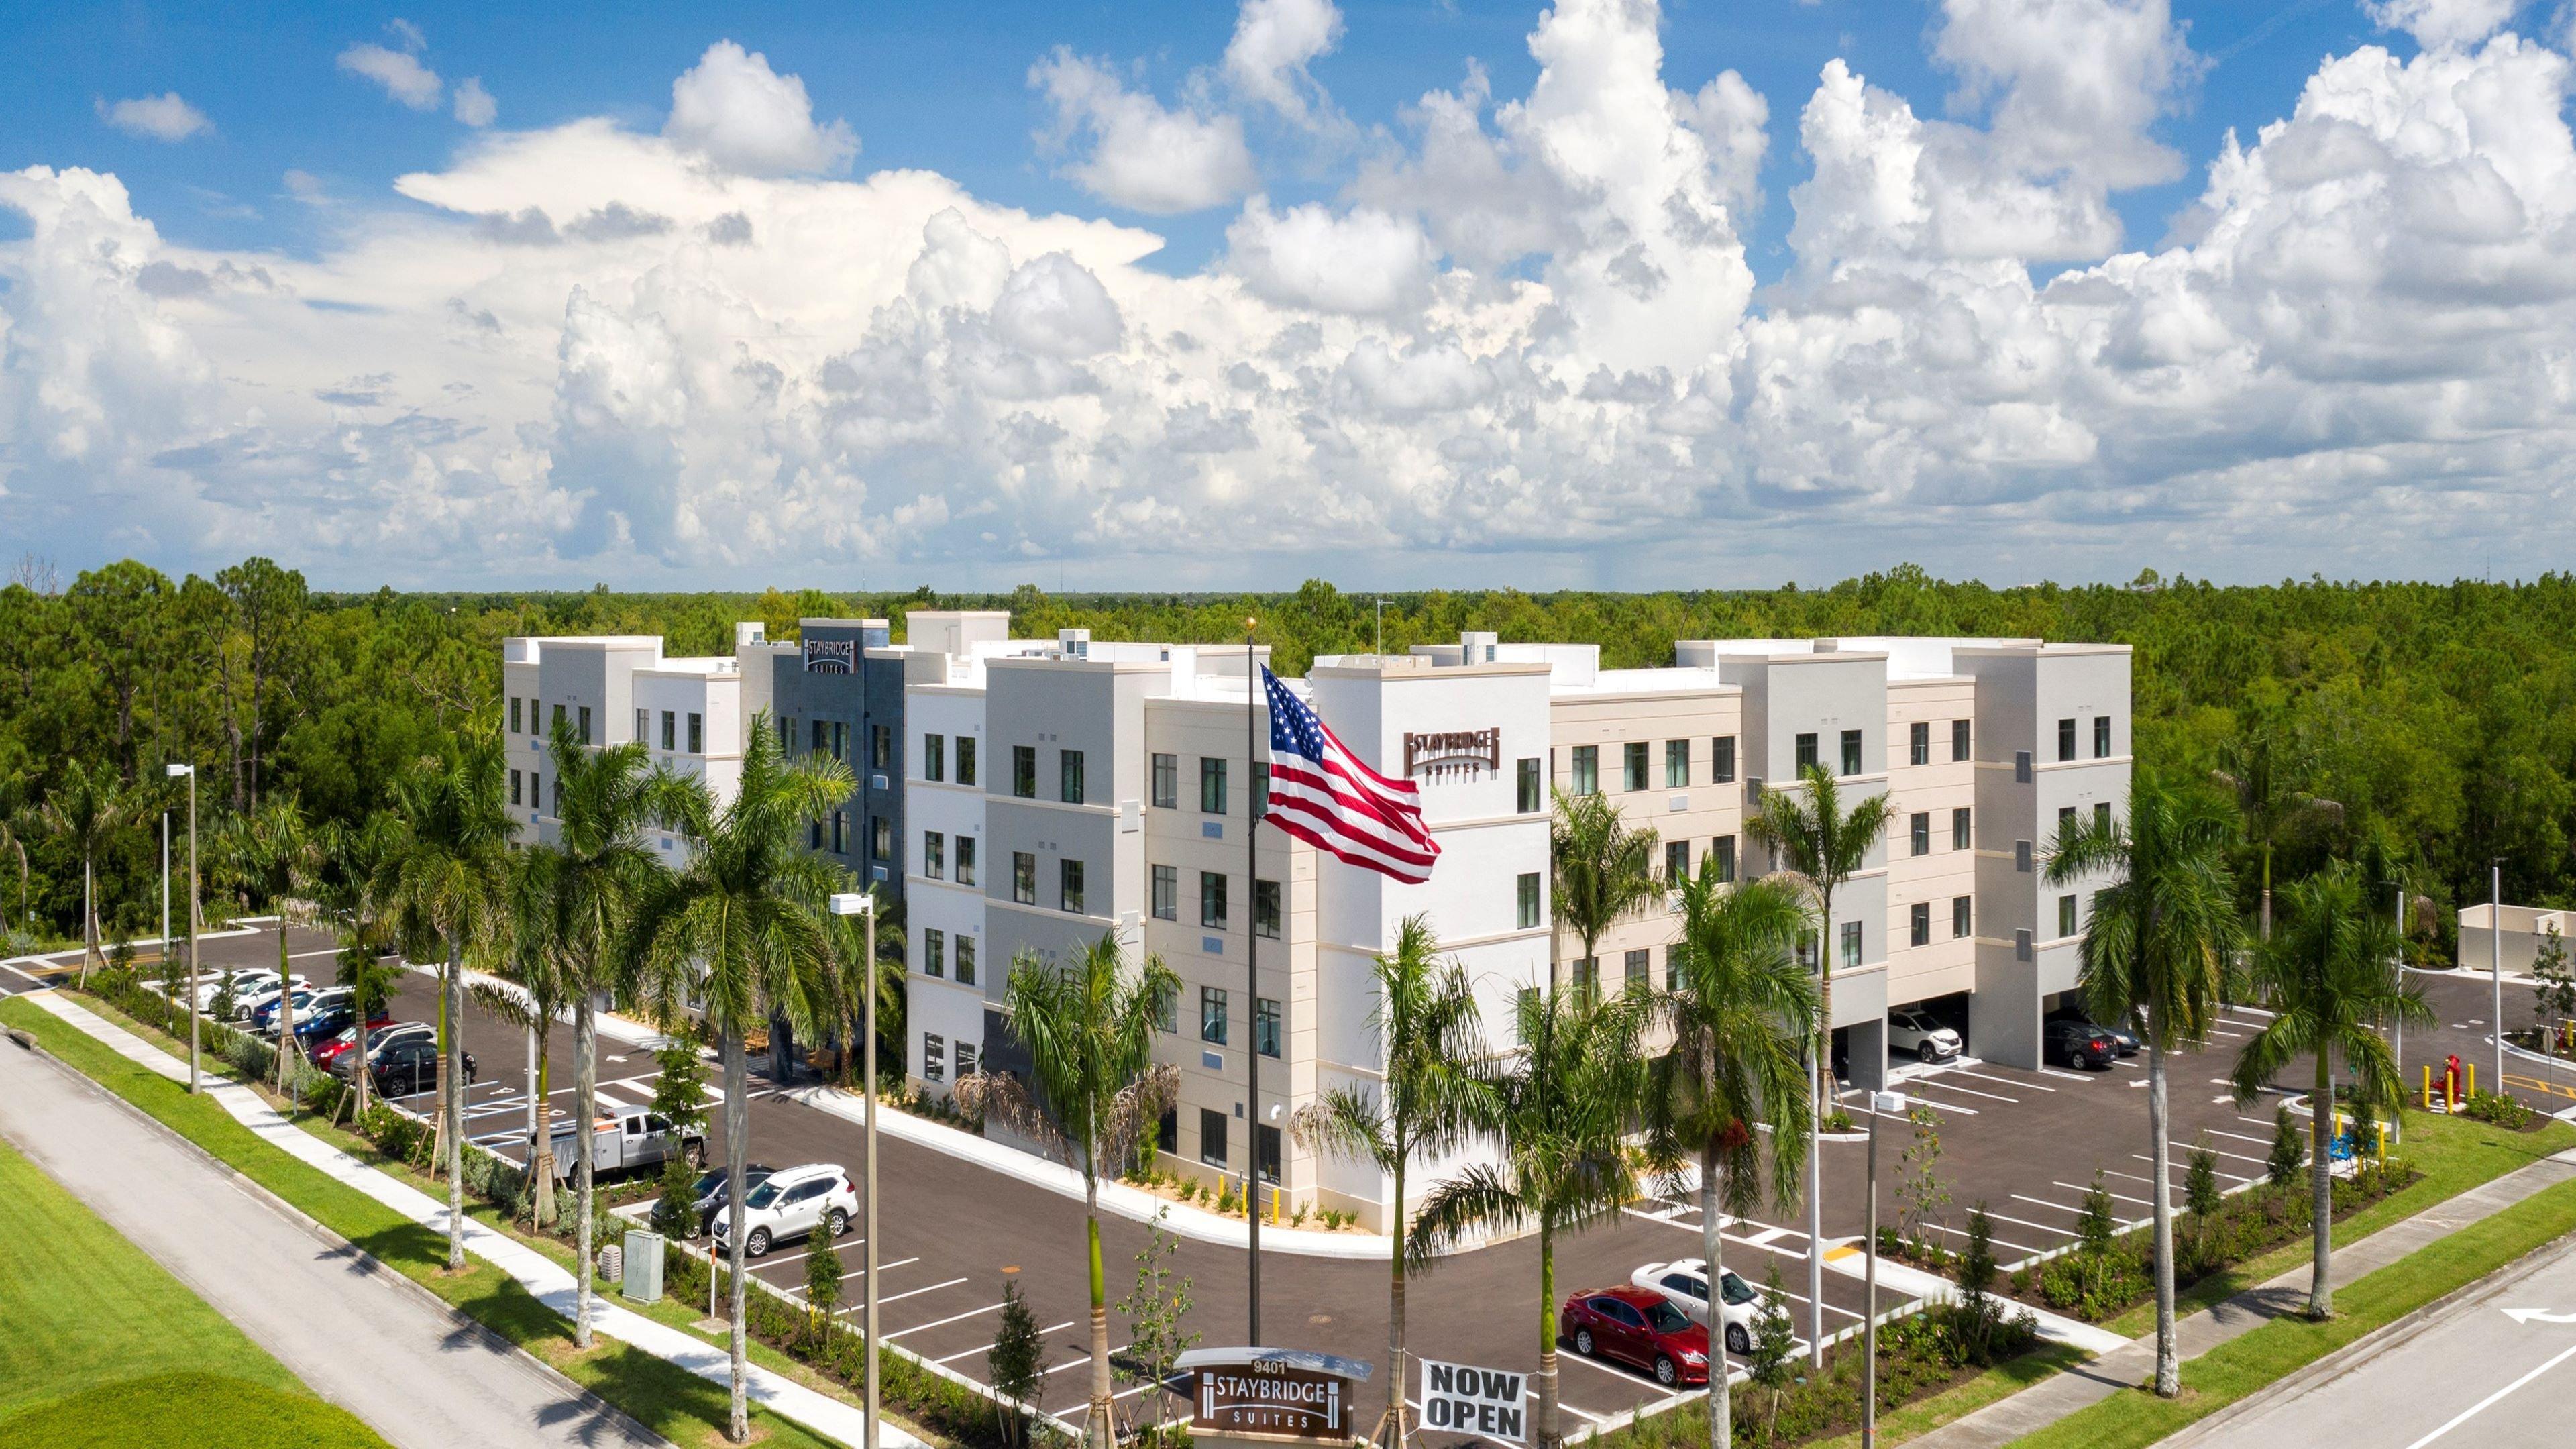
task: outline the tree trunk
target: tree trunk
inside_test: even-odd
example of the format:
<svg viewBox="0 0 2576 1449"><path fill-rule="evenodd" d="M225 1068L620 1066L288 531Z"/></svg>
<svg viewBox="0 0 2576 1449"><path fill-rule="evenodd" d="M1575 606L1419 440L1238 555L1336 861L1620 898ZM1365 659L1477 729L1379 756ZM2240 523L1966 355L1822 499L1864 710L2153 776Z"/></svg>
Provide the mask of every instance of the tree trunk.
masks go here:
<svg viewBox="0 0 2576 1449"><path fill-rule="evenodd" d="M1709 1449L1730 1449L1732 1433L1731 1414L1731 1388L1723 1341L1722 1244L1718 1195L1719 1158L1717 1140L1713 1135L1702 1147L1700 1197L1704 1266L1710 1294L1711 1360L1708 1377ZM1811 1257L1818 1251L1811 1241Z"/></svg>
<svg viewBox="0 0 2576 1449"><path fill-rule="evenodd" d="M1821 892L1823 919L1818 936L1818 963L1820 994L1820 1027L1815 1043L1815 1099L1809 1125L1811 1136L1805 1187L1808 1238L1807 1275L1809 1314L1809 1362L1812 1369L1822 1371L1824 1360L1823 1220L1821 1202L1821 1141L1823 1116L1837 1104L1831 1058L1832 1008L1832 894L1829 887Z"/></svg>
<svg viewBox="0 0 2576 1449"><path fill-rule="evenodd" d="M1085 1171L1087 1259L1091 1358L1090 1371L1090 1406L1086 1437L1093 1449L1115 1449L1116 1439L1104 1270L1097 1212L1097 1181L1093 1171Z"/></svg>
<svg viewBox="0 0 2576 1449"><path fill-rule="evenodd" d="M465 1265L463 1225L464 1209L462 1178L463 1144L461 1023L463 1014L461 946L451 938L446 979L443 986L442 1011L447 1032L447 1050L442 1056L445 1080L441 1097L449 1175L448 1269L461 1272Z"/></svg>
<svg viewBox="0 0 2576 1449"><path fill-rule="evenodd" d="M289 1097L291 1088L290 1063L293 1046L295 1020L290 973L291 957L284 904L279 902L279 1027L277 1061L278 1075L277 1092L281 1098Z"/></svg>
<svg viewBox="0 0 2576 1449"><path fill-rule="evenodd" d="M729 1307L730 1329L729 1440L738 1444L746 1441L749 1433L747 1399L747 1276L745 1272L746 1215L741 1207L747 1195L740 1191L747 1160L747 1066L745 1044L739 1027L728 1023L720 1036L726 1094L725 1109L729 1193L728 1255L733 1268Z"/></svg>
<svg viewBox="0 0 2576 1449"><path fill-rule="evenodd" d="M534 1097L535 1131L530 1153L530 1176L532 1184L532 1224L541 1229L554 1220L554 1166L551 1146L550 1075L550 1030L553 1020L548 1014L539 1029L537 1070Z"/></svg>
<svg viewBox="0 0 2576 1449"><path fill-rule="evenodd" d="M89 857L85 852L84 859L83 931L83 950L79 986L86 991L92 958L96 953L96 915L94 901L93 868Z"/></svg>
<svg viewBox="0 0 2576 1449"><path fill-rule="evenodd" d="M2263 849L2262 880L2260 910L2260 938L2269 942L2272 932L2272 847L2267 843Z"/></svg>
<svg viewBox="0 0 2576 1449"><path fill-rule="evenodd" d="M1394 1190L1392 1207L1389 1360L1391 1370L1388 1381L1387 1437L1381 1441L1381 1449L1400 1449L1405 1440L1405 1327L1406 1307L1404 1161L1409 1146L1400 1135L1397 1139L1396 1166L1392 1176Z"/></svg>
<svg viewBox="0 0 2576 1449"><path fill-rule="evenodd" d="M2165 1025L2160 1012L2150 1012L2149 1105L2153 1160L2153 1244L2157 1331L2156 1393L2164 1399L2179 1396L2179 1372L2175 1325L2175 1292L2172 1214L2170 1196L2170 1152L2165 1051L2156 1043L2164 1039Z"/></svg>
<svg viewBox="0 0 2576 1449"><path fill-rule="evenodd" d="M2312 1102L2312 1285L2309 1315L2321 1321L2332 1316L2331 1250L2332 1198L2331 1154L2333 1139L2334 1102L2328 1054L2321 1047L2316 1056L2316 1084Z"/></svg>
<svg viewBox="0 0 2576 1449"><path fill-rule="evenodd" d="M1553 1252L1553 1223L1543 1215L1539 1230L1539 1242L1541 1339L1538 1372L1540 1449L1557 1449L1563 1442L1560 1424L1555 1276Z"/></svg>
<svg viewBox="0 0 2576 1449"><path fill-rule="evenodd" d="M578 1272L574 1337L577 1350L587 1351L592 1345L591 1308L593 1291L589 1266L594 1260L593 1223L595 1213L592 1144L588 1139L595 1116L595 1024L590 993L581 992L575 1006L576 1095L575 1170L577 1185L577 1249L583 1268Z"/></svg>

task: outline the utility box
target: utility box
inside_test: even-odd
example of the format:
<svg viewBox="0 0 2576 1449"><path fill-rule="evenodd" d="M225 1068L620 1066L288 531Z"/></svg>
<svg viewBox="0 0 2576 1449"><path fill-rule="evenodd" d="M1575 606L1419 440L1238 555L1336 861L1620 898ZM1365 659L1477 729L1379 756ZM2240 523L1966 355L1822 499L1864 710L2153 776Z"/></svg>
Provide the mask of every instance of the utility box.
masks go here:
<svg viewBox="0 0 2576 1449"><path fill-rule="evenodd" d="M662 1298L666 1241L661 1234L635 1229L625 1234L623 1258L623 1293L629 1300L646 1304L658 1302Z"/></svg>

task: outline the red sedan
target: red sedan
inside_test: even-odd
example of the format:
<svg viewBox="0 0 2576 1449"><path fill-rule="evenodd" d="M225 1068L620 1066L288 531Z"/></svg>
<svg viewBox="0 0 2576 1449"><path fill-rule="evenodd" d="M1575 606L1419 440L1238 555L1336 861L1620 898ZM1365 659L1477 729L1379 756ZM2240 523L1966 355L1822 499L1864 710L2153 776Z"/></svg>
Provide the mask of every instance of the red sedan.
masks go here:
<svg viewBox="0 0 2576 1449"><path fill-rule="evenodd" d="M353 1027L328 1040L314 1044L307 1054L317 1069L332 1071L336 1060L356 1044L357 1035ZM382 1014L367 1023L368 1045L372 1048L395 1027L403 1025Z"/></svg>
<svg viewBox="0 0 2576 1449"><path fill-rule="evenodd" d="M1686 1317L1660 1293L1630 1285L1574 1294L1567 1299L1560 1316L1560 1332L1584 1356L1611 1359L1652 1373L1660 1384L1673 1387L1706 1383L1709 1370L1709 1340L1705 1328Z"/></svg>

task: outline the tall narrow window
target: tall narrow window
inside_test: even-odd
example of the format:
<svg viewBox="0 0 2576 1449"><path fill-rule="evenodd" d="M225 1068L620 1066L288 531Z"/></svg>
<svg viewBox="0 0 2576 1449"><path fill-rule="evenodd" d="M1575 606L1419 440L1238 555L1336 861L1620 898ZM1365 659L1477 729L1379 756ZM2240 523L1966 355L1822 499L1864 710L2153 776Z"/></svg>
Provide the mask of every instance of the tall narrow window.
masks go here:
<svg viewBox="0 0 2576 1449"><path fill-rule="evenodd" d="M892 739L890 726L883 724L870 725L870 767L879 770L891 768Z"/></svg>
<svg viewBox="0 0 2576 1449"><path fill-rule="evenodd" d="M945 835L940 831L925 831L923 838L922 871L926 878L935 880L943 878L945 867Z"/></svg>
<svg viewBox="0 0 2576 1449"><path fill-rule="evenodd" d="M2033 868L2033 842L2026 840L2016 840L2014 848L2015 869L2019 873L2030 873Z"/></svg>
<svg viewBox="0 0 2576 1449"><path fill-rule="evenodd" d="M2057 731L2058 743L2057 760L2070 761L2076 758L2076 722L2072 717L2058 720Z"/></svg>
<svg viewBox="0 0 2576 1449"><path fill-rule="evenodd" d="M1268 812L1271 784L1271 765L1266 762L1254 762L1252 766L1252 817L1255 821L1265 818Z"/></svg>
<svg viewBox="0 0 2576 1449"><path fill-rule="evenodd" d="M2061 938L2075 935L2078 927L2078 896L2070 893L2059 896L2057 906L2057 933Z"/></svg>
<svg viewBox="0 0 2576 1449"><path fill-rule="evenodd" d="M522 698L517 696L511 696L509 700L509 731L514 734L522 733Z"/></svg>
<svg viewBox="0 0 2576 1449"><path fill-rule="evenodd" d="M1279 1127L1264 1124L1256 1124L1256 1138L1258 1162L1257 1168L1262 1182L1275 1185L1281 1181L1282 1136ZM1275 1215L1276 1199L1275 1193L1271 1204Z"/></svg>
<svg viewBox="0 0 2576 1449"><path fill-rule="evenodd" d="M977 784L976 762L977 742L975 738L961 735L956 740L956 783L970 787Z"/></svg>
<svg viewBox="0 0 2576 1449"><path fill-rule="evenodd" d="M1012 852L1012 886L1014 903L1034 906L1036 899L1036 870L1034 853Z"/></svg>
<svg viewBox="0 0 2576 1449"><path fill-rule="evenodd" d="M1200 1159L1203 1164L1224 1168L1229 1165L1227 1137L1228 1119L1222 1111L1202 1108L1199 1113L1200 1127Z"/></svg>
<svg viewBox="0 0 2576 1449"><path fill-rule="evenodd" d="M1154 753L1151 758L1151 803L1158 808L1177 808L1177 756L1169 753Z"/></svg>
<svg viewBox="0 0 2576 1449"><path fill-rule="evenodd" d="M686 715L686 751L692 755L704 753L704 737L703 716L695 711Z"/></svg>
<svg viewBox="0 0 2576 1449"><path fill-rule="evenodd" d="M1064 912L1083 915L1085 907L1085 878L1084 861L1063 858L1060 862L1060 907Z"/></svg>
<svg viewBox="0 0 2576 1449"><path fill-rule="evenodd" d="M1688 787L1691 783L1690 741L1684 739L1665 741L1665 775L1667 788L1678 789Z"/></svg>
<svg viewBox="0 0 2576 1449"><path fill-rule="evenodd" d="M1929 902L1916 902L1909 907L1910 945L1920 947L1931 943L1931 907Z"/></svg>
<svg viewBox="0 0 2576 1449"><path fill-rule="evenodd" d="M1931 849L1931 816L1929 812L1917 812L1910 815L1910 838L1911 854L1918 857L1929 854Z"/></svg>
<svg viewBox="0 0 2576 1449"><path fill-rule="evenodd" d="M893 858L892 817L880 815L870 818L871 854L873 859L879 861L889 861Z"/></svg>
<svg viewBox="0 0 2576 1449"><path fill-rule="evenodd" d="M1177 1007L1179 992L1177 984L1166 981L1157 984L1152 991L1151 1007L1157 1029L1167 1033L1177 1033Z"/></svg>
<svg viewBox="0 0 2576 1449"><path fill-rule="evenodd" d="M1623 745L1623 788L1630 793L1648 788L1649 751L1646 742L1628 742Z"/></svg>
<svg viewBox="0 0 2576 1449"><path fill-rule="evenodd" d="M2093 807L2093 823L2096 831L2107 834L2112 825L2112 806L2106 801L2095 803Z"/></svg>
<svg viewBox="0 0 2576 1449"><path fill-rule="evenodd" d="M638 743L647 743L649 739L649 722L650 710L639 708L634 711L634 725L633 740Z"/></svg>
<svg viewBox="0 0 2576 1449"><path fill-rule="evenodd" d="M589 706L580 706L578 710L577 736L580 743L586 746L593 742L592 729L592 712Z"/></svg>
<svg viewBox="0 0 2576 1449"><path fill-rule="evenodd" d="M1952 905L1953 939L1967 938L1973 932L1973 896L1961 895L1953 898Z"/></svg>
<svg viewBox="0 0 2576 1449"><path fill-rule="evenodd" d="M810 720L809 754L820 756L832 753L832 723L822 719Z"/></svg>
<svg viewBox="0 0 2576 1449"><path fill-rule="evenodd" d="M1151 912L1154 918L1169 921L1177 920L1177 868L1169 865L1153 865L1151 869Z"/></svg>
<svg viewBox="0 0 2576 1449"><path fill-rule="evenodd" d="M1909 764L1913 766L1924 766L1930 764L1930 726L1928 722L1914 722L1909 725Z"/></svg>
<svg viewBox="0 0 2576 1449"><path fill-rule="evenodd" d="M923 741L922 762L923 779L936 782L943 781L945 777L945 740L943 735L935 733L925 733Z"/></svg>
<svg viewBox="0 0 2576 1449"><path fill-rule="evenodd" d="M1809 769L1819 767L1819 735L1815 732L1800 732L1795 737L1795 766L1798 773L1802 775Z"/></svg>
<svg viewBox="0 0 2576 1449"><path fill-rule="evenodd" d="M1840 733L1841 774L1847 777L1863 773L1863 743L1862 730L1848 729Z"/></svg>
<svg viewBox="0 0 2576 1449"><path fill-rule="evenodd" d="M945 974L945 937L943 931L936 929L925 929L923 933L923 960L922 971L925 976L933 978L943 978Z"/></svg>
<svg viewBox="0 0 2576 1449"><path fill-rule="evenodd" d="M522 805L522 771L513 768L510 772L510 803L514 806Z"/></svg>
<svg viewBox="0 0 2576 1449"><path fill-rule="evenodd" d="M1570 794L1579 797L1599 793L1598 745L1579 745L1572 748Z"/></svg>
<svg viewBox="0 0 2576 1449"><path fill-rule="evenodd" d="M1201 986L1201 1023L1200 1034L1203 1042L1219 1045L1227 1044L1229 1034L1228 993L1222 988Z"/></svg>
<svg viewBox="0 0 2576 1449"><path fill-rule="evenodd" d="M2030 751L2016 751L2014 758L2015 784L2030 784L2033 779L2033 770L2032 755Z"/></svg>
<svg viewBox="0 0 2576 1449"><path fill-rule="evenodd" d="M1036 786L1036 751L1034 746L1012 746L1012 795L1017 798L1034 799Z"/></svg>
<svg viewBox="0 0 2576 1449"><path fill-rule="evenodd" d="M1736 837L1731 835L1713 838L1711 848L1716 878L1720 883L1733 883L1737 877L1737 860Z"/></svg>
<svg viewBox="0 0 2576 1449"><path fill-rule="evenodd" d="M667 752L676 749L676 716L674 711L665 710L660 713L660 747Z"/></svg>
<svg viewBox="0 0 2576 1449"><path fill-rule="evenodd" d="M1846 969L1857 969L1863 962L1863 924L1858 921L1848 921L1841 924L1841 950L1842 966Z"/></svg>
<svg viewBox="0 0 2576 1449"><path fill-rule="evenodd" d="M1972 813L1969 807L1956 807L1951 812L1951 826L1952 848L1956 850L1968 850L1972 848Z"/></svg>
<svg viewBox="0 0 2576 1449"><path fill-rule="evenodd" d="M1228 919L1227 878L1223 873L1202 871L1200 875L1200 896L1202 927L1224 929Z"/></svg>
<svg viewBox="0 0 2576 1449"><path fill-rule="evenodd" d="M1221 758L1202 757L1200 763L1200 809L1203 814L1226 815L1227 778L1227 761Z"/></svg>
<svg viewBox="0 0 2576 1449"><path fill-rule="evenodd" d="M1256 1049L1261 1055L1276 1059L1282 1056L1280 1003L1276 999L1256 997L1255 1034Z"/></svg>
<svg viewBox="0 0 2576 1449"><path fill-rule="evenodd" d="M1712 738L1712 782L1721 784L1733 782L1736 778L1737 742L1734 736Z"/></svg>
<svg viewBox="0 0 2576 1449"><path fill-rule="evenodd" d="M564 724L566 716L566 706L560 704L552 705L551 718L552 726L559 727Z"/></svg>
<svg viewBox="0 0 2576 1449"><path fill-rule="evenodd" d="M2112 719L2107 716L2096 716L2093 720L2093 754L2095 758L2107 758L2112 752Z"/></svg>
<svg viewBox="0 0 2576 1449"><path fill-rule="evenodd" d="M955 953L955 980L962 985L976 985L976 941L974 937L961 934L954 939Z"/></svg>
<svg viewBox="0 0 2576 1449"><path fill-rule="evenodd" d="M1519 874L1517 881L1517 920L1519 929L1527 930L1539 927L1542 911L1541 875L1537 871Z"/></svg>
<svg viewBox="0 0 2576 1449"><path fill-rule="evenodd" d="M841 810L833 810L830 819L830 832L831 850L835 853L847 853L846 812Z"/></svg>
<svg viewBox="0 0 2576 1449"><path fill-rule="evenodd" d="M1278 881L1256 880L1254 896L1254 929L1256 936L1277 940L1281 929L1281 885Z"/></svg>
<svg viewBox="0 0 2576 1449"><path fill-rule="evenodd" d="M1665 842L1665 879L1668 884L1677 887L1688 880L1690 875L1690 842L1686 839L1676 839Z"/></svg>
<svg viewBox="0 0 2576 1449"><path fill-rule="evenodd" d="M1951 721L1951 761L1956 762L1970 761L1972 755L1971 722L1965 718Z"/></svg>
<svg viewBox="0 0 2576 1449"><path fill-rule="evenodd" d="M1623 961L1625 990L1642 991L1650 988L1650 973L1651 951L1647 949L1630 949L1625 952Z"/></svg>
<svg viewBox="0 0 2576 1449"><path fill-rule="evenodd" d="M1527 814L1539 812L1543 807L1542 763L1536 756L1516 760L1516 801L1518 813Z"/></svg>
<svg viewBox="0 0 2576 1449"><path fill-rule="evenodd" d="M972 885L976 883L976 837L961 835L955 839L955 881L961 885Z"/></svg>
<svg viewBox="0 0 2576 1449"><path fill-rule="evenodd" d="M1083 804L1086 798L1085 757L1081 750L1060 750L1060 800L1064 803Z"/></svg>

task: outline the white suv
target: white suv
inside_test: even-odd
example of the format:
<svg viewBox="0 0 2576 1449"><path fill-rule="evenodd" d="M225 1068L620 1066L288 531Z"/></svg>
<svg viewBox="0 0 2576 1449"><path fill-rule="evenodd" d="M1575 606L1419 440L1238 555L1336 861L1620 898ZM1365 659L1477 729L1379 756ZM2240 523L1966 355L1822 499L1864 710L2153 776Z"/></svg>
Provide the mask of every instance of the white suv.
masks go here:
<svg viewBox="0 0 2576 1449"><path fill-rule="evenodd" d="M1920 1060L1928 1062L1945 1061L1959 1056L1963 1050L1963 1041L1957 1032L1941 1024L1927 1013L1908 1008L1898 1008L1888 1014L1888 1045L1891 1050L1911 1050Z"/></svg>
<svg viewBox="0 0 2576 1449"><path fill-rule="evenodd" d="M1694 1322L1707 1326L1709 1315L1709 1296L1705 1260L1692 1258L1642 1266L1632 1276L1633 1285L1660 1293ZM1749 1354L1762 1310L1762 1294L1731 1269L1722 1269L1720 1281L1726 1349L1740 1357Z"/></svg>
<svg viewBox="0 0 2576 1449"><path fill-rule="evenodd" d="M826 1229L829 1239L846 1234L859 1206L855 1191L842 1167L828 1164L807 1164L776 1172L751 1191L741 1206L747 1230L744 1249L749 1257L763 1257L776 1242ZM719 1252L731 1244L730 1206L717 1212L710 1227Z"/></svg>

